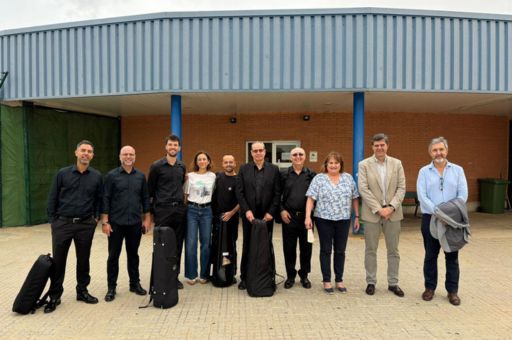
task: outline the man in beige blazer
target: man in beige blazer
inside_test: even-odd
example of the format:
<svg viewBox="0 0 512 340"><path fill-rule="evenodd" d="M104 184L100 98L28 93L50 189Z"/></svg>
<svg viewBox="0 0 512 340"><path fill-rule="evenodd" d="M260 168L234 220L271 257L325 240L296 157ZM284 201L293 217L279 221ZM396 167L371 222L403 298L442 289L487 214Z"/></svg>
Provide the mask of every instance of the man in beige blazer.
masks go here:
<svg viewBox="0 0 512 340"><path fill-rule="evenodd" d="M399 263L400 259L398 247L401 224L403 218L402 203L405 194L406 184L404 172L401 161L387 155L388 145L388 136L380 132L372 138L373 155L359 163L358 184L362 202L361 218L364 222L365 248L365 263L367 287L365 292L369 295L373 295L375 291L377 268L377 251L381 229L384 234L387 251L388 268L387 272L388 284L388 290L403 298L404 293L398 284Z"/></svg>

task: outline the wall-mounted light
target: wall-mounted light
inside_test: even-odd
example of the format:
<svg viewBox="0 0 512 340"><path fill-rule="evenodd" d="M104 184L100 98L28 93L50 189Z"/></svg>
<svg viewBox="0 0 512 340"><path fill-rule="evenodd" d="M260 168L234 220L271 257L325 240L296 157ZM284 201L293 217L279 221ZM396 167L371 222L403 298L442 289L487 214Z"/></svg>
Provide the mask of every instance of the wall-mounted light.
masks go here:
<svg viewBox="0 0 512 340"><path fill-rule="evenodd" d="M236 124L237 122L237 118L234 116L233 115L230 119L230 123L232 124Z"/></svg>
<svg viewBox="0 0 512 340"><path fill-rule="evenodd" d="M303 116L303 120L305 121L309 121L311 117L309 116L311 115L306 114Z"/></svg>

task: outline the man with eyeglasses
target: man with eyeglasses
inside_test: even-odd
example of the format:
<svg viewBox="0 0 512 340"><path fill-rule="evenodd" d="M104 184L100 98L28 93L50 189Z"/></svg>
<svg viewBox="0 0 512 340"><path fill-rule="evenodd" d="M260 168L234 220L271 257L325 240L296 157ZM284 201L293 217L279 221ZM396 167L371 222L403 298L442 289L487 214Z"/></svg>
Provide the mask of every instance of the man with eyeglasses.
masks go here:
<svg viewBox="0 0 512 340"><path fill-rule="evenodd" d="M421 229L423 237L425 252L425 256L423 269L425 282L425 290L422 295L422 299L426 301L431 301L434 296L438 278L437 260L440 249L440 245L439 240L435 239L430 232L430 222L435 207L440 204L456 198L459 198L466 202L468 197L468 190L466 178L462 167L452 163L447 160L448 148L448 141L443 137L438 137L433 139L430 143L428 150L433 161L427 165L420 169L417 181L417 191L422 213ZM458 251L447 253L445 251L446 271L445 287L448 293L448 300L453 305L459 305L461 301L458 295L458 286L460 273L458 259Z"/></svg>
<svg viewBox="0 0 512 340"><path fill-rule="evenodd" d="M312 179L316 174L304 165L306 158L304 149L298 147L291 150L291 156L292 166L281 171L281 186L282 190L281 205L281 211L283 246L287 278L284 284L284 289L289 289L293 287L297 273L295 267L297 254L296 250L297 246L297 239L299 240L300 260L300 269L298 272L302 286L307 289L311 288L311 283L307 277L311 269L312 244L307 241L307 230L304 225L306 200L307 200L306 194Z"/></svg>
<svg viewBox="0 0 512 340"><path fill-rule="evenodd" d="M236 196L240 206L243 226L243 243L240 273L241 282L238 287L241 291L246 289L245 281L247 272L247 263L251 236L252 222L256 219L261 219L266 222L271 239L273 228L273 221L279 212L280 204L280 175L278 167L265 160L265 145L261 142L254 142L251 146L251 154L253 161L241 166L238 178L236 184Z"/></svg>
<svg viewBox="0 0 512 340"><path fill-rule="evenodd" d="M102 223L102 231L108 238L107 280L108 289L104 299L108 302L115 300L119 266L119 259L124 239L127 256L127 263L129 278L129 290L138 295L146 295L147 291L143 289L140 283L138 250L140 245L142 234L148 231L150 227L149 198L146 179L143 173L135 167L136 153L132 146L127 145L121 148L119 156L121 165L108 173L105 178L104 187Z"/></svg>
<svg viewBox="0 0 512 340"><path fill-rule="evenodd" d="M373 136L371 140L373 155L359 163L359 170L358 186L362 201L361 217L365 224L364 232L365 240L365 265L367 286L366 294L375 295L375 287L377 280L377 251L381 230L384 235L387 251L387 273L388 289L400 298L405 295L403 291L399 286L399 268L400 258L398 246L401 227L401 220L403 220L402 202L406 191L406 181L403 167L401 161L387 155L388 145L388 136L382 133Z"/></svg>

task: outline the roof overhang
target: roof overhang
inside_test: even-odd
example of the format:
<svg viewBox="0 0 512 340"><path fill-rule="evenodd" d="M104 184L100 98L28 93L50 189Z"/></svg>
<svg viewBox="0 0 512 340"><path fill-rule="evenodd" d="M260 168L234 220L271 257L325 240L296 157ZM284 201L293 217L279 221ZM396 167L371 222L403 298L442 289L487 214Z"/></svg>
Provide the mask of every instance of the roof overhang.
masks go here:
<svg viewBox="0 0 512 340"><path fill-rule="evenodd" d="M203 93L182 93L183 114L236 114L259 113L309 113L352 112L353 100L352 92L259 92ZM439 93L395 92L366 92L365 99L365 112L463 114L480 114L506 116L512 119L512 94ZM112 116L170 115L170 93L160 93L150 94L92 97L34 100L34 104L63 110L83 112Z"/></svg>

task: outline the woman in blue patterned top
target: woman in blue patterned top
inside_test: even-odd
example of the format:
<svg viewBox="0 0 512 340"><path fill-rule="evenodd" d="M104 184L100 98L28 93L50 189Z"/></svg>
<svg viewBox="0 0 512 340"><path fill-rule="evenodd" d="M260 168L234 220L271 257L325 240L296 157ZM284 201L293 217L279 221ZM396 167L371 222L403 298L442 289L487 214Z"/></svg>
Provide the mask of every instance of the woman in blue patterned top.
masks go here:
<svg viewBox="0 0 512 340"><path fill-rule="evenodd" d="M336 287L339 292L345 293L347 290L343 282L343 276L345 257L345 251L350 227L352 207L356 215L354 229L359 230L359 214L358 193L354 179L350 174L343 172L344 165L342 157L338 152L331 152L327 155L322 168L323 172L314 177L307 192L305 227L310 230L313 226L311 215L316 201L314 212L314 218L320 241L320 261L323 278L323 285L325 293L333 293L334 289L331 282L331 252L334 247L334 253L333 257Z"/></svg>

